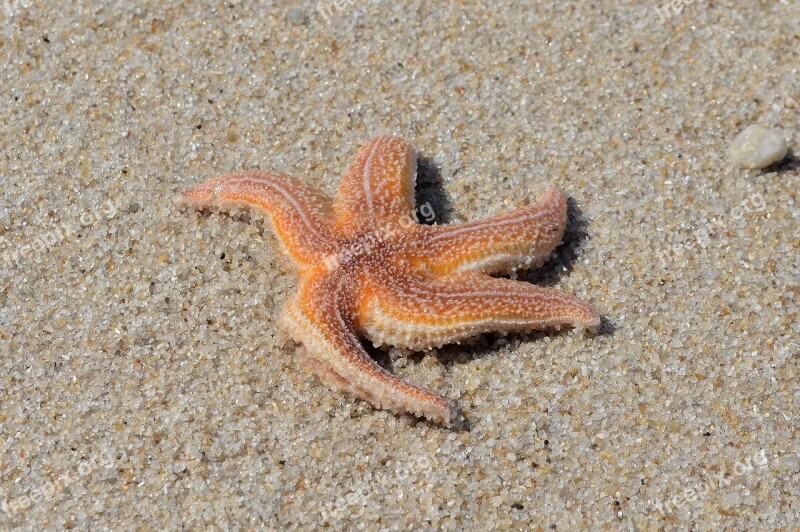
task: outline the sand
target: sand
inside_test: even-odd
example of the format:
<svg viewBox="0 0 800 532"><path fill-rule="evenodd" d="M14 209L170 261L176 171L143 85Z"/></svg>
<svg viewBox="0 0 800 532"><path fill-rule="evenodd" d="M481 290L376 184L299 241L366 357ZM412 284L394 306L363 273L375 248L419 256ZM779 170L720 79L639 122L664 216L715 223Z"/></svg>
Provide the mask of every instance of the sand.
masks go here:
<svg viewBox="0 0 800 532"><path fill-rule="evenodd" d="M0 529L367 529L637 529L788 529L799 521L798 359L800 112L800 3L795 1L595 2L398 2L382 1L258 2L56 2L4 0L0 18ZM292 173L330 192L361 141L381 133L402 134L417 147L422 168L417 196L433 202L442 223L478 219L528 203L549 184L561 185L572 198L567 241L546 266L521 278L576 293L605 316L601 334L490 335L424 354L372 349L377 359L400 376L441 392L465 413L462 428L447 429L334 394L297 366L294 344L279 330L278 315L295 288L295 276L266 224L246 217L178 212L169 200L174 191L231 170L269 167ZM725 150L739 132L754 122L783 132L790 151L786 161L763 170L739 170Z"/></svg>

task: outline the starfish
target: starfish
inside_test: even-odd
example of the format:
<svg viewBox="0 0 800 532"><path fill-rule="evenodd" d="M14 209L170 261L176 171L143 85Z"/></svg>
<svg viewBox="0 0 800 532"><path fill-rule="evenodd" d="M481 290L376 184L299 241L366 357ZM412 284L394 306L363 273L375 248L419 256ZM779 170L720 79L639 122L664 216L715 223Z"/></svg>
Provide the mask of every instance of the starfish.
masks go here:
<svg viewBox="0 0 800 532"><path fill-rule="evenodd" d="M297 351L302 365L335 391L344 392L366 400L377 407L427 418L449 426L455 411L443 396L398 378L377 364L368 354L358 337L365 336L376 345L389 345L417 350L433 348L487 332L558 328L563 325L596 330L601 322L598 314L585 303L558 290L489 275L517 268L535 268L544 262L561 242L567 219L566 197L559 187L548 188L534 204L482 221L458 224L426 225L417 223L419 213L415 207L416 156L411 146L400 137L386 136L371 139L361 147L345 173L333 201L317 189L286 174L273 171L248 171L221 176L186 190L173 199L178 206L200 209L217 208L228 210L246 208L269 217L282 244L299 273L299 290L285 309L282 320L292 339L302 345Z"/></svg>

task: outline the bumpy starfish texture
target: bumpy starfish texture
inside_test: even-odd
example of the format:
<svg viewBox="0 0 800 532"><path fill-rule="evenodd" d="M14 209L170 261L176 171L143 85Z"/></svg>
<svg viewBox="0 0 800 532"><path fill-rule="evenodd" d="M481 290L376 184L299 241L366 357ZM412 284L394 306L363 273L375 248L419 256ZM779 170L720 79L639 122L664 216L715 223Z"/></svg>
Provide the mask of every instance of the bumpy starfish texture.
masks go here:
<svg viewBox="0 0 800 532"><path fill-rule="evenodd" d="M249 209L265 214L272 222L281 242L297 268L300 279L298 293L285 310L283 322L293 339L303 346L297 350L302 364L333 390L351 393L381 408L423 416L440 423L449 424L454 412L444 397L396 377L378 365L365 350L358 337L363 335L375 343L415 349L435 347L486 332L551 328L564 325L596 330L601 320L590 306L561 291L488 275L499 271L540 266L560 243L567 221L566 197L558 187L548 188L535 204L482 221L460 224L422 225L417 222L414 199L416 160L413 149L402 138L386 136L372 139L362 146L344 175L334 200L288 175L270 171L241 172L213 179L175 196L176 204L198 208Z"/></svg>

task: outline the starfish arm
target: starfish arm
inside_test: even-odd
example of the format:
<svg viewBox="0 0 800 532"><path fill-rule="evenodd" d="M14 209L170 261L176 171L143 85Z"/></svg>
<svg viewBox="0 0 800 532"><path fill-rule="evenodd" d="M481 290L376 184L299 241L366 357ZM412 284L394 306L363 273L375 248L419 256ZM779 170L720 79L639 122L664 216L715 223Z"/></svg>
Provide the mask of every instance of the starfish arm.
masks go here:
<svg viewBox="0 0 800 532"><path fill-rule="evenodd" d="M566 197L559 187L551 187L544 192L535 204L482 221L465 223L428 226L419 226L420 240L414 250L416 263L432 273L441 274L456 271L474 270L489 273L504 271L518 267L535 268L548 259L552 252L561 242L567 220L567 208Z"/></svg>
<svg viewBox="0 0 800 532"><path fill-rule="evenodd" d="M364 332L376 344L387 344L405 348L419 349L435 347L454 342L485 332L552 328L564 325L596 330L600 324L600 317L589 305L570 295L555 289L536 286L528 283L497 278L475 272L464 272L426 278L407 278L387 283L369 292L380 294L371 298L360 318Z"/></svg>
<svg viewBox="0 0 800 532"><path fill-rule="evenodd" d="M416 174L416 157L413 149L403 138L388 136L371 138L358 151L354 160L348 168L341 181L334 203L337 228L346 234L364 230L375 229L383 225L401 223L404 217L412 217L414 206L414 185Z"/></svg>
<svg viewBox="0 0 800 532"><path fill-rule="evenodd" d="M328 255L334 252L334 236L326 220L331 211L330 200L317 189L288 175L272 171L250 171L231 174L209 180L197 186L189 188L174 197L174 202L181 207L191 206L200 209L214 207L230 210L248 208L266 215L270 218L280 239L289 255L301 266L318 264L320 255Z"/></svg>
<svg viewBox="0 0 800 532"><path fill-rule="evenodd" d="M306 280L297 298L288 306L284 321L293 339L304 346L300 351L302 364L334 391L347 392L369 402L379 408L426 417L432 421L449 425L452 415L449 403L442 397L428 390L402 380L382 368L368 355L355 333L352 308L355 290L349 285L347 276L320 275Z"/></svg>

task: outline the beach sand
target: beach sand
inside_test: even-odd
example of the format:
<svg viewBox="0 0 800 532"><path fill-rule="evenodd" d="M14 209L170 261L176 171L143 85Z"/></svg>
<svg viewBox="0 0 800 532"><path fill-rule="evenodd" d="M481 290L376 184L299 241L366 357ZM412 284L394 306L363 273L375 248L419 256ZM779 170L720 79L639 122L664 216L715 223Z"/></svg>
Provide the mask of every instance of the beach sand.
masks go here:
<svg viewBox="0 0 800 532"><path fill-rule="evenodd" d="M348 529L719 529L787 529L799 521L799 337L800 3L796 1L594 2L397 2L383 1L259 2L56 2L4 0L0 19L0 529ZM463 423L452 429L374 409L367 403L334 394L298 366L294 345L279 328L279 312L296 288L294 274L268 224L249 217L179 212L169 198L183 188L236 169L271 168L289 172L331 193L358 146L372 135L403 134L419 152L418 199L435 205L439 223L476 220L529 203L549 184L562 186L571 198L567 241L542 269L518 277L575 293L604 315L603 331L491 335L426 353L371 349L379 362L401 377L445 394L464 413ZM782 130L791 151L784 162L763 170L741 170L725 154L736 134L752 123Z"/></svg>

